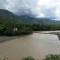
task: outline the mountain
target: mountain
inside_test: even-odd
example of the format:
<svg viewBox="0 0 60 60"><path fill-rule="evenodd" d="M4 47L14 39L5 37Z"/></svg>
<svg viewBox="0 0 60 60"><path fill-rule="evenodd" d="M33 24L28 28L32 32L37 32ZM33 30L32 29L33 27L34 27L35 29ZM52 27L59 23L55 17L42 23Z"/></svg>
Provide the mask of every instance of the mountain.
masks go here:
<svg viewBox="0 0 60 60"><path fill-rule="evenodd" d="M18 16L7 10L1 9L0 10L0 22L3 21L10 21L10 22L14 21L18 22L22 22L26 23L27 22L31 22L32 18L26 15Z"/></svg>
<svg viewBox="0 0 60 60"><path fill-rule="evenodd" d="M2 23L6 23L7 21L7 23L11 22L12 23L16 21L15 15L11 12L7 10L1 9L0 10L0 25Z"/></svg>
<svg viewBox="0 0 60 60"><path fill-rule="evenodd" d="M51 20L50 18L36 18L32 16L26 15L24 15L18 16L7 10L1 9L0 10L0 22L1 20L5 21L14 22L14 21L18 22L16 21L24 23L28 23L41 24L60 24L60 21Z"/></svg>
<svg viewBox="0 0 60 60"><path fill-rule="evenodd" d="M14 15L13 13L7 10L1 9L0 10L0 16L11 17L15 16Z"/></svg>
<svg viewBox="0 0 60 60"><path fill-rule="evenodd" d="M48 24L60 24L60 21L53 20L49 18L37 18L25 15L21 15L23 16L16 16L16 19L21 22L28 23L41 24L45 24L43 25Z"/></svg>

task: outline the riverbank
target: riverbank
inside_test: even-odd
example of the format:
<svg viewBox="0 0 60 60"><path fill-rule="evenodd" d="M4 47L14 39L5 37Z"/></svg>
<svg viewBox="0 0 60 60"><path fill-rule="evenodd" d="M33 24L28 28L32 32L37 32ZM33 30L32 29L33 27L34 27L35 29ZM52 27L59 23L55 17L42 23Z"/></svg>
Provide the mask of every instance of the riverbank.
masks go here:
<svg viewBox="0 0 60 60"><path fill-rule="evenodd" d="M56 31L42 31L39 33L46 34L53 34L58 36L58 37L60 41L60 30Z"/></svg>
<svg viewBox="0 0 60 60"><path fill-rule="evenodd" d="M23 34L25 35L21 34L23 35L11 36L0 36L0 43L11 40L15 39L26 36L31 35L35 33L44 34L52 34L50 35L54 34L52 35L57 35L60 41L60 31L34 31L33 33L29 34Z"/></svg>

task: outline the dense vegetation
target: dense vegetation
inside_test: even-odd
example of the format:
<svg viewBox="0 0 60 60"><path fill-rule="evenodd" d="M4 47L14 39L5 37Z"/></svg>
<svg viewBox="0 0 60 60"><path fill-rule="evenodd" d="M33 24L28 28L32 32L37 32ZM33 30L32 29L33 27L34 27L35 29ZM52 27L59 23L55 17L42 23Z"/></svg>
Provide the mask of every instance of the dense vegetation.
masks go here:
<svg viewBox="0 0 60 60"><path fill-rule="evenodd" d="M57 55L51 54L47 55L44 59L41 60L60 60L60 55L55 54ZM25 57L20 60L37 60L31 56L27 56L29 57ZM8 57L2 59L0 58L2 60L8 60Z"/></svg>
<svg viewBox="0 0 60 60"><path fill-rule="evenodd" d="M52 30L60 30L60 21L55 21L45 18L35 18L24 15L25 16L17 16L10 12L6 10L0 10L0 35L16 35L29 34L33 32L31 31L39 31Z"/></svg>
<svg viewBox="0 0 60 60"><path fill-rule="evenodd" d="M57 55L51 54L47 55L44 59L41 60L60 60L60 55L55 54ZM37 60L35 58L31 57L26 57L21 60Z"/></svg>
<svg viewBox="0 0 60 60"><path fill-rule="evenodd" d="M11 20L5 21L1 20L3 21L0 21L0 35L16 35L29 34L33 32L31 31L40 31L53 30L60 30L60 25L52 25L48 24L50 25L37 24L32 24L28 23L30 24L26 23L22 23L14 21L11 22Z"/></svg>
<svg viewBox="0 0 60 60"><path fill-rule="evenodd" d="M22 23L10 22L11 21L7 22L5 21L4 23L0 23L0 35L19 35L32 33L32 31L31 27L27 24Z"/></svg>
<svg viewBox="0 0 60 60"><path fill-rule="evenodd" d="M21 60L34 60L36 59L31 56L27 57L26 57Z"/></svg>
<svg viewBox="0 0 60 60"><path fill-rule="evenodd" d="M47 55L44 60L60 60L60 55L56 55L50 54L52 55Z"/></svg>

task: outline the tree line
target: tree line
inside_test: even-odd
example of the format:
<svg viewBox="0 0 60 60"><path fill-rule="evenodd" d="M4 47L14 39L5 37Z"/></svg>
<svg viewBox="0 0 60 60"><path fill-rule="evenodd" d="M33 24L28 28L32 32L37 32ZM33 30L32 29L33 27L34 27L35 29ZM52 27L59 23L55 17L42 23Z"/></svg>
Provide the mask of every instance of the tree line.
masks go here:
<svg viewBox="0 0 60 60"><path fill-rule="evenodd" d="M20 22L16 20L13 18L9 18L3 17L5 18L0 17L0 35L9 35L7 36L12 35L17 35L30 34L34 31L41 31L54 30L60 30L60 25L58 24L50 24L36 23L32 23Z"/></svg>

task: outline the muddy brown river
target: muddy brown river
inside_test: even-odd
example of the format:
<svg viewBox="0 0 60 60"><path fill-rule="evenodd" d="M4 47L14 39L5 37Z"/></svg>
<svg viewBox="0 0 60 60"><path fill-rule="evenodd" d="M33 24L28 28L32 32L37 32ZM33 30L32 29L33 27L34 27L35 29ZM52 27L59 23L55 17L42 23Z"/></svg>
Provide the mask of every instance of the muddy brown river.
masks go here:
<svg viewBox="0 0 60 60"><path fill-rule="evenodd" d="M60 54L60 41L59 41L58 36L53 34L34 33L30 35L26 35L26 36L18 36L18 37L0 37L0 40L8 40L0 43L0 57L2 60L4 57L7 58L7 60L20 60L25 57L24 57L33 56L36 60L42 60L47 54ZM8 57L8 58L7 57Z"/></svg>

